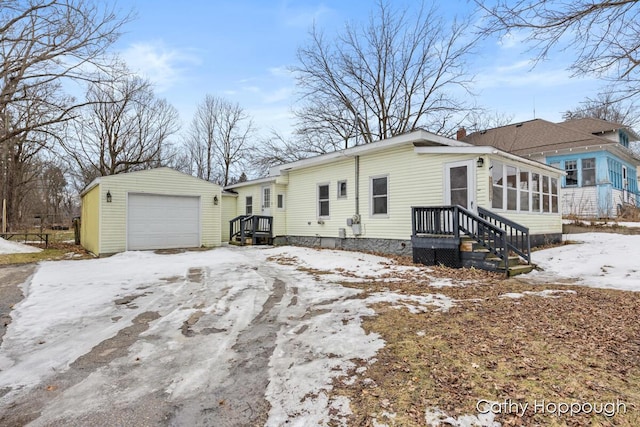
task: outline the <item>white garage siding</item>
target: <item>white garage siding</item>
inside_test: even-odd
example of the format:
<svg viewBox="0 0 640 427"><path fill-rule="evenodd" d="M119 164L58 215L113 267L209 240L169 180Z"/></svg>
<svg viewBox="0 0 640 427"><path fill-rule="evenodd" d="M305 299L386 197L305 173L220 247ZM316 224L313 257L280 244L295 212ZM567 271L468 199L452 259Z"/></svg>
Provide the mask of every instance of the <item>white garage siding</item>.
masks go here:
<svg viewBox="0 0 640 427"><path fill-rule="evenodd" d="M200 247L200 197L194 197L148 194L130 194L128 195L127 230L127 250L138 250L178 248Z"/></svg>
<svg viewBox="0 0 640 427"><path fill-rule="evenodd" d="M161 168L107 176L98 178L92 185L99 185L98 196L90 200L86 197L89 193L83 195L83 203L96 204L95 208L99 213L99 225L95 227L95 241L99 243L97 255L108 255L136 248L160 248L157 244L162 238L169 246L163 244L161 248L172 247L212 247L221 245L221 188L217 185L165 167ZM150 208L143 211L135 208L135 204L143 200L136 200L135 195L150 195L152 200L160 205L156 210L164 210L160 217ZM179 209L172 207L178 199L184 203L185 199L191 199L191 203L187 201L189 214L183 212L184 206ZM139 217L132 220L133 228L130 223L130 195L133 195L133 214ZM198 200L197 212L194 213L193 199ZM143 237L145 233L156 234L153 238L149 236ZM105 198L108 192L111 196L110 202ZM143 213L150 216L139 218ZM192 221L187 219L187 215L191 215ZM143 227L151 227L146 232Z"/></svg>

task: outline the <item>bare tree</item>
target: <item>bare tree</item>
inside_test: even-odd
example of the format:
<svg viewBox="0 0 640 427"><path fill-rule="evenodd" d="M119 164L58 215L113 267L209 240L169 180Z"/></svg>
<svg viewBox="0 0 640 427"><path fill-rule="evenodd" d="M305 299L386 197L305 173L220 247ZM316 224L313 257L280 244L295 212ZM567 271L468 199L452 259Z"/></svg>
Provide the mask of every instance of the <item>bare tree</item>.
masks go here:
<svg viewBox="0 0 640 427"><path fill-rule="evenodd" d="M596 118L632 127L636 127L640 122L640 113L636 104L630 100L621 100L611 91L600 92L595 98L587 97L579 106L567 111L562 115L565 120L584 118Z"/></svg>
<svg viewBox="0 0 640 427"><path fill-rule="evenodd" d="M312 28L310 44L298 50L299 65L293 68L301 94L302 107L297 112L299 134L315 133L336 148L371 142L421 128L427 128L435 132L444 133L455 131L450 120L466 107L461 97L468 94L469 79L465 69L465 58L471 51L474 42L465 36L466 24L455 22L448 28L435 9L397 10L380 0L375 12L371 14L367 24L360 27L348 24L342 33L330 40L317 28Z"/></svg>
<svg viewBox="0 0 640 427"><path fill-rule="evenodd" d="M514 31L523 31L526 35L527 41L532 43L537 60L546 59L554 47L575 51L577 55L571 67L576 75L589 74L611 79L628 85L619 96L623 97L635 94L640 90L638 83L638 66L640 62L640 3L636 0L603 1L585 0L564 1L556 0L539 1L535 0L520 0L515 2L506 0L491 2L475 0L488 15L482 29L485 34L502 34Z"/></svg>
<svg viewBox="0 0 640 427"><path fill-rule="evenodd" d="M463 123L464 127L468 133L476 132L508 125L513 121L514 115L501 112L490 112L480 108L476 108L468 113L464 118Z"/></svg>
<svg viewBox="0 0 640 427"><path fill-rule="evenodd" d="M168 143L169 138L179 130L179 120L177 110L163 99L156 98L149 82L137 76L131 75L123 69L113 82L91 83L87 93L87 105L83 110L83 115L73 122L72 137L63 143L66 153L74 159L84 185L97 176L110 175L165 165L166 159L163 149Z"/></svg>
<svg viewBox="0 0 640 427"><path fill-rule="evenodd" d="M105 54L119 35L120 28L131 19L129 15L118 16L113 8L106 3L93 2L89 0L0 0L0 139L2 199L7 202L8 213L7 224L19 220L18 213L22 211L19 200L33 177L29 167L37 156L36 152L60 137L60 124L72 118L74 112L81 104L63 93L64 83L91 80L95 78L94 72L110 63Z"/></svg>
<svg viewBox="0 0 640 427"><path fill-rule="evenodd" d="M209 181L215 181L222 185L227 185L232 177L231 174L242 172L244 161L248 158L249 150L249 140L254 131L253 122L247 113L236 103L232 103L222 98L210 95L206 95L204 100L198 106L192 122L186 141L186 145L190 155L196 176Z"/></svg>
<svg viewBox="0 0 640 427"><path fill-rule="evenodd" d="M130 20L129 14L120 18L109 4L84 0L0 0L0 54L2 58L0 65L0 115L3 119L2 127L4 131L0 133L0 145L5 141L27 132L45 131L50 125L72 118L71 112L78 106L71 97L57 96L51 89L59 92L64 81L83 81L95 79L94 71L105 66L108 60L103 56L118 36L121 27ZM24 109L24 104L36 103L47 106L47 113L29 122L12 122L11 118L15 117L15 109Z"/></svg>

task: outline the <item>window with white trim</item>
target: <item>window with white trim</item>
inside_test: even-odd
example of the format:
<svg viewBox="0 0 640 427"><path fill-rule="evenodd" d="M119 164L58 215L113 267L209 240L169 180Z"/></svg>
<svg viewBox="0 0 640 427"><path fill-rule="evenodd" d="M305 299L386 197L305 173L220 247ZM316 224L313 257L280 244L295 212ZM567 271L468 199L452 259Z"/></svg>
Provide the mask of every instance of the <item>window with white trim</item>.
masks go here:
<svg viewBox="0 0 640 427"><path fill-rule="evenodd" d="M508 211L548 213L559 213L559 185L558 178L554 178L511 165L491 160L491 179L492 183L491 196L492 208Z"/></svg>
<svg viewBox="0 0 640 427"><path fill-rule="evenodd" d="M492 184L492 208L501 209L503 208L503 194L504 190L503 171L503 164L499 162L491 160L491 164Z"/></svg>
<svg viewBox="0 0 640 427"><path fill-rule="evenodd" d="M550 192L550 182L549 184L550 178L547 176L542 176L542 198L543 212L547 213L550 212L550 205L551 201Z"/></svg>
<svg viewBox="0 0 640 427"><path fill-rule="evenodd" d="M531 187L532 197L532 206L531 208L532 212L541 212L541 198L540 194L541 188L540 178L541 180L540 174L536 173L532 173L532 183Z"/></svg>
<svg viewBox="0 0 640 427"><path fill-rule="evenodd" d="M329 184L319 184L317 192L318 198L318 217L329 217L330 213L329 196Z"/></svg>
<svg viewBox="0 0 640 427"><path fill-rule="evenodd" d="M595 185L596 172L595 168L596 168L596 158L585 158L581 160L582 171L581 186L591 186Z"/></svg>
<svg viewBox="0 0 640 427"><path fill-rule="evenodd" d="M519 178L520 202L519 210L524 211L529 211L529 201L530 197L529 184L530 186L529 180L530 172L526 171L520 171Z"/></svg>
<svg viewBox="0 0 640 427"><path fill-rule="evenodd" d="M346 180L342 180L337 182L337 198L346 198L347 196L347 182Z"/></svg>
<svg viewBox="0 0 640 427"><path fill-rule="evenodd" d="M277 208L280 209L284 209L284 194L277 194Z"/></svg>
<svg viewBox="0 0 640 427"><path fill-rule="evenodd" d="M246 196L245 201L245 214L247 215L251 215L253 214L252 207L252 196Z"/></svg>
<svg viewBox="0 0 640 427"><path fill-rule="evenodd" d="M507 165L506 169L507 195L507 210L517 210L517 197L518 193L517 180L517 168L513 166Z"/></svg>
<svg viewBox="0 0 640 427"><path fill-rule="evenodd" d="M578 177L577 160L565 160L565 167L566 175L565 180L566 186L578 186Z"/></svg>
<svg viewBox="0 0 640 427"><path fill-rule="evenodd" d="M558 196L558 180L555 178L551 178L551 196L552 212L554 213L558 213L559 209L559 204L558 206L559 201Z"/></svg>
<svg viewBox="0 0 640 427"><path fill-rule="evenodd" d="M384 176L382 177L372 177L370 185L371 185L371 209L372 215L388 215L388 176Z"/></svg>

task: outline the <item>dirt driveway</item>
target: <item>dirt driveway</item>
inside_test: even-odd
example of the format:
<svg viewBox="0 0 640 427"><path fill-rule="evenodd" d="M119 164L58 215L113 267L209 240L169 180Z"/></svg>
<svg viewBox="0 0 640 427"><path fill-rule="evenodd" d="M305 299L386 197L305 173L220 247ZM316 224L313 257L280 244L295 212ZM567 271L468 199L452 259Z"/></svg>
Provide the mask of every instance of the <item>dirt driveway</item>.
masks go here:
<svg viewBox="0 0 640 427"><path fill-rule="evenodd" d="M390 298L397 303L407 296L390 294L361 297L361 291L336 284L340 280L360 280L357 274L380 275L391 272L386 259L365 255L353 255L335 275L317 274L285 249L255 249L223 248L210 251L173 254L127 253L105 259L41 263L39 267L4 268L2 291L4 305L16 304L0 350L0 425L84 426L89 425L191 425L195 426L306 425L339 421L348 413L346 402L328 397L332 379L354 368L353 360L370 360L383 343L376 334L368 334L361 328L362 318L374 314L368 305ZM448 303L433 297L413 298L403 304L421 310L440 309ZM347 261L341 253L323 252L328 264L339 266ZM296 249L295 254L311 258L319 256L312 249ZM15 284L23 282L26 296L20 303L15 304L22 296Z"/></svg>

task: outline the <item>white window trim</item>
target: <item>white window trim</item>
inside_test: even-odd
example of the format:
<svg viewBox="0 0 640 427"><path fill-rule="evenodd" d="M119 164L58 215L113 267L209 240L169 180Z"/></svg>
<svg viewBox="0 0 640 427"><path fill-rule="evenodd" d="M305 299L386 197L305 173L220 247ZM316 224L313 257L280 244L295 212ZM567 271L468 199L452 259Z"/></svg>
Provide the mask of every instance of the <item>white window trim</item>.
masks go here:
<svg viewBox="0 0 640 427"><path fill-rule="evenodd" d="M344 199L348 198L348 188L347 182L349 182L345 179L337 181L336 189L337 191L336 199ZM343 183L347 186L345 195L341 195L340 193L341 185Z"/></svg>
<svg viewBox="0 0 640 427"><path fill-rule="evenodd" d="M331 206L330 199L331 201L330 193L330 189L331 187L330 182L326 182L322 183L318 183L316 187L316 215L318 219L330 219L331 211ZM325 200L329 205L329 215L323 216L320 215L320 192L319 190L321 186L327 186L328 188L328 194L327 199L322 199Z"/></svg>
<svg viewBox="0 0 640 427"><path fill-rule="evenodd" d="M377 175L369 177L369 214L370 218L388 218L390 209L390 183L389 174L385 174L383 175ZM381 214L374 214L373 191L373 180L381 178L386 178L387 190L386 194L387 202L387 213Z"/></svg>
<svg viewBox="0 0 640 427"><path fill-rule="evenodd" d="M281 210L285 210L285 204L286 202L284 193L277 193L276 196L276 209ZM282 205L280 208L278 205L278 198L281 197L282 197Z"/></svg>
<svg viewBox="0 0 640 427"><path fill-rule="evenodd" d="M245 205L244 214L246 215L254 215L254 209L253 211L254 203L254 196L252 195L250 196L245 196ZM251 213L249 214L247 212L247 207L250 206L251 206ZM247 204L247 199L250 198L251 198L251 205Z"/></svg>

